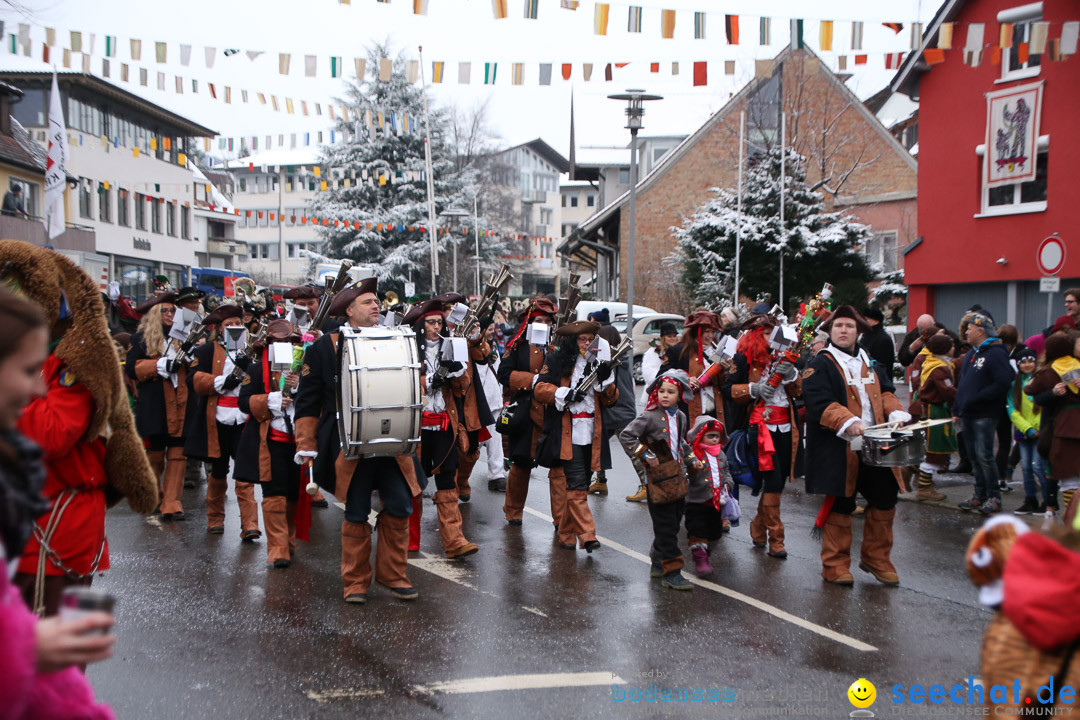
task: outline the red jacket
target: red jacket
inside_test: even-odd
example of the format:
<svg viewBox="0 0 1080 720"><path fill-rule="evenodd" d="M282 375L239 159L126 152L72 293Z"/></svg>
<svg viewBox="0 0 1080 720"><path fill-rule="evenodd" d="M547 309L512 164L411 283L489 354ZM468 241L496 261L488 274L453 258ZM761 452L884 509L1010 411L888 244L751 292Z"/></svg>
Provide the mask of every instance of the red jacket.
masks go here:
<svg viewBox="0 0 1080 720"><path fill-rule="evenodd" d="M83 439L95 415L96 404L88 388L77 380L53 354L45 360L42 371L47 387L46 395L31 402L20 419L17 430L43 448L47 477L44 494L53 504L63 492L70 489L76 491L62 515L50 545L68 568L81 575L90 574L94 560L100 549L101 555L96 571L110 568L105 531L105 442L103 438ZM32 537L22 555L18 572L37 573L39 543ZM46 530L52 514L52 510L36 520L39 527ZM46 564L47 575L64 575L50 560Z"/></svg>

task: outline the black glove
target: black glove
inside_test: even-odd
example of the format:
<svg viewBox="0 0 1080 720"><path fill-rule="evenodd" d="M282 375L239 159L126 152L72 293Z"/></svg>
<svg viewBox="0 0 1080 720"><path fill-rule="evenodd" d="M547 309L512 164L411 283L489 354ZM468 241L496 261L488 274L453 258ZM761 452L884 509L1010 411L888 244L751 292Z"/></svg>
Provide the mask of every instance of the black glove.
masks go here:
<svg viewBox="0 0 1080 720"><path fill-rule="evenodd" d="M461 371L464 367L462 363L458 361L443 361L442 364L451 373L455 373Z"/></svg>
<svg viewBox="0 0 1080 720"><path fill-rule="evenodd" d="M166 372L172 374L177 372L183 366L177 361L169 358L166 362Z"/></svg>
<svg viewBox="0 0 1080 720"><path fill-rule="evenodd" d="M568 404L572 404L582 402L586 396L587 391L579 389L572 391L568 399Z"/></svg>
<svg viewBox="0 0 1080 720"><path fill-rule="evenodd" d="M613 371L613 367L605 362L600 362L597 368L596 373L598 382L602 383L610 377Z"/></svg>
<svg viewBox="0 0 1080 720"><path fill-rule="evenodd" d="M247 371L252 362L251 358L245 355L240 355L234 359L234 365L244 371Z"/></svg>
<svg viewBox="0 0 1080 720"><path fill-rule="evenodd" d="M433 375L430 381L429 390L433 392L439 389L445 383L445 378L438 375Z"/></svg>
<svg viewBox="0 0 1080 720"><path fill-rule="evenodd" d="M230 374L223 383L223 391L227 392L232 390L239 386L242 380L238 377Z"/></svg>
<svg viewBox="0 0 1080 720"><path fill-rule="evenodd" d="M180 347L181 353L186 355L191 351L195 344L193 341L185 341Z"/></svg>
<svg viewBox="0 0 1080 720"><path fill-rule="evenodd" d="M492 312L479 319L479 325L481 333L485 332L490 325L494 322L494 312Z"/></svg>

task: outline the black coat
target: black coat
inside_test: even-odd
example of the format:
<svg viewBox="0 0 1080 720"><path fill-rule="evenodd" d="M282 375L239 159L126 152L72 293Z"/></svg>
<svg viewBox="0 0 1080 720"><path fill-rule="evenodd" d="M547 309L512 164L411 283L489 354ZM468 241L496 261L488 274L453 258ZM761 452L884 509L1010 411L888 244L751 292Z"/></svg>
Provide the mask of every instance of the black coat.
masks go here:
<svg viewBox="0 0 1080 720"><path fill-rule="evenodd" d="M820 420L825 410L834 402L848 408L847 398L848 388L845 378L833 359L827 353L821 352L811 361L802 381L802 396L806 406L806 441L805 480L807 493L846 497L848 442L838 437L834 431L821 425ZM892 393L895 389L888 373L876 363L873 367L882 391Z"/></svg>
<svg viewBox="0 0 1080 720"><path fill-rule="evenodd" d="M563 419L570 409L558 411L553 403L544 407L544 421L542 433L547 436L546 461L538 457L537 460L546 467L559 467L564 461L558 459L562 448L563 432ZM538 383L549 383L557 387L561 386L563 379L572 377L575 360L571 358L568 365L565 358L561 356L558 350L549 351L545 359L545 368L549 371L540 373ZM596 390L598 384L593 386L594 408L594 423L600 423L601 452L600 467L605 470L612 468L610 443L606 441L608 429L604 423L600 394Z"/></svg>
<svg viewBox="0 0 1080 720"><path fill-rule="evenodd" d="M530 422L524 424L522 432L508 434L509 449L508 458L535 458L535 440L543 425L544 411L532 398L532 389L515 391L511 384L511 374L517 372L533 374L533 356L543 357L543 349L530 344L521 338L516 345L507 351L501 361L497 376L501 385L510 390L511 399L529 404ZM544 362L539 361L537 371Z"/></svg>
<svg viewBox="0 0 1080 720"><path fill-rule="evenodd" d="M208 461L214 459L208 456L208 436L207 405L210 398L196 393L194 385L195 368L208 372L212 367L216 343L208 342L193 351L194 368L189 369L186 380L188 389L187 420L185 427L185 436L184 453L186 457Z"/></svg>
<svg viewBox="0 0 1080 720"><path fill-rule="evenodd" d="M298 392L295 397L295 418L319 417L316 436L318 454L314 466L316 482L333 494L336 483L335 463L341 449L338 431L336 389L340 370L337 349L334 345L334 336L327 332L306 349Z"/></svg>
<svg viewBox="0 0 1080 720"><path fill-rule="evenodd" d="M241 435L236 454L234 472L234 479L245 482L256 483L265 481L260 466L261 451L269 432L270 422L260 423L252 416L245 425ZM264 349L252 362L248 369L248 375L241 384L238 402L240 410L250 415L252 414L251 400L253 396L269 394L279 388L267 389L264 377Z"/></svg>
<svg viewBox="0 0 1080 720"><path fill-rule="evenodd" d="M151 359L146 350L144 338L140 332L131 337L131 347L126 357L124 369L127 375L137 383L138 396L136 401L134 414L137 433L143 438L170 434L168 428L164 379L156 375L140 382L136 372L136 364L140 361ZM183 421L185 429L181 434L186 434L186 425L190 420L193 403L188 402L185 407ZM187 370L181 369L179 386L185 389Z"/></svg>
<svg viewBox="0 0 1080 720"><path fill-rule="evenodd" d="M863 334L860 340L860 344L866 351L869 357L877 364L885 368L887 374L891 375L896 356L896 351L892 338L882 325L878 325L869 332Z"/></svg>

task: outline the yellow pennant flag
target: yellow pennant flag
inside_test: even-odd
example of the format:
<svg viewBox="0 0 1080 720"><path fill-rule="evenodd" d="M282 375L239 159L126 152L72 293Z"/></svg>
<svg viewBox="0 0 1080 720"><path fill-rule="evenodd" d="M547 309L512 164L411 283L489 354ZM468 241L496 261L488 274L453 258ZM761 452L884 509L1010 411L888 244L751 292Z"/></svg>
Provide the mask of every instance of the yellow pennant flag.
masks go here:
<svg viewBox="0 0 1080 720"><path fill-rule="evenodd" d="M950 22L940 24L938 36L938 43L937 47L941 49L952 49L952 43L954 24Z"/></svg>
<svg viewBox="0 0 1080 720"><path fill-rule="evenodd" d="M669 39L673 38L675 26L676 15L674 10L662 10L661 19L661 25L662 37L665 39Z"/></svg>
<svg viewBox="0 0 1080 720"><path fill-rule="evenodd" d="M832 51L833 35L833 21L821 21L820 26L820 51Z"/></svg>
<svg viewBox="0 0 1080 720"><path fill-rule="evenodd" d="M321 177L321 167L319 166L314 166L313 169L313 175L317 178Z"/></svg>
<svg viewBox="0 0 1080 720"><path fill-rule="evenodd" d="M610 7L610 3L596 3L594 11L594 32L598 35L606 35L608 23Z"/></svg>

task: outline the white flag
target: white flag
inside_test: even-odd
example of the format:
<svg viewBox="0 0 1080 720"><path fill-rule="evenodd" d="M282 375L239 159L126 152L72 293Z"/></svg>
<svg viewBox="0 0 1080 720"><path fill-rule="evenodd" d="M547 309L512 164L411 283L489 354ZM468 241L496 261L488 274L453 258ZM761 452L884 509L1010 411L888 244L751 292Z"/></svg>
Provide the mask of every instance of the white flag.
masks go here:
<svg viewBox="0 0 1080 720"><path fill-rule="evenodd" d="M54 74L49 105L49 129L44 201L44 219L50 240L54 238L65 231L66 218L63 197L67 174L66 166L69 156L68 143L56 74Z"/></svg>

